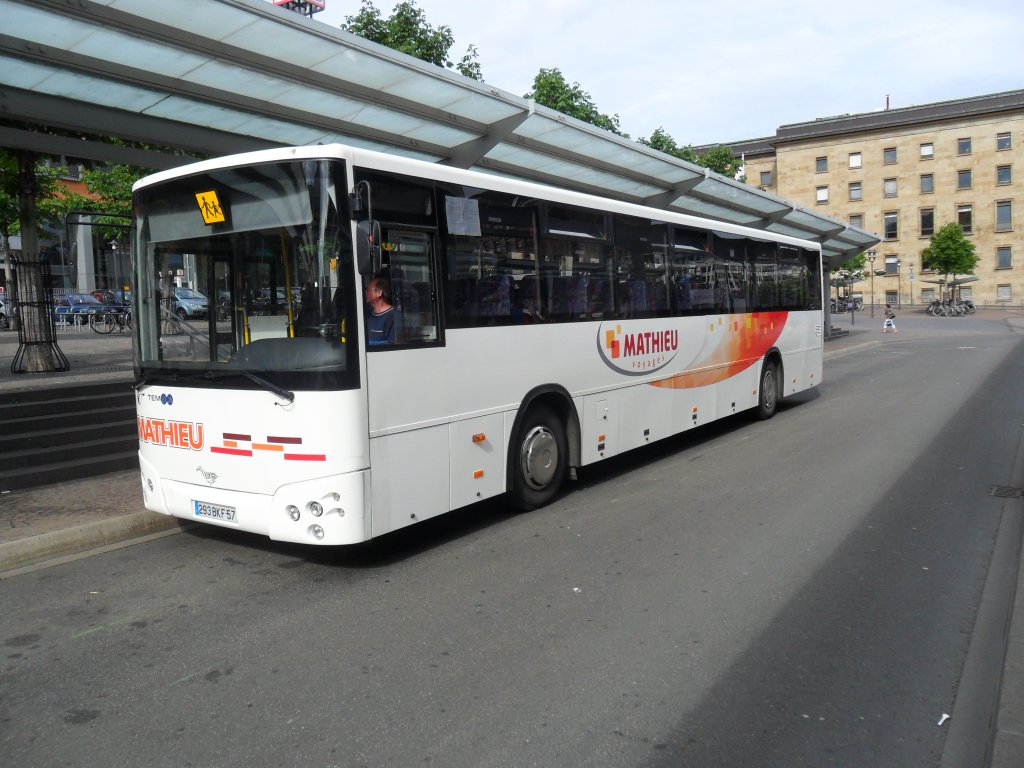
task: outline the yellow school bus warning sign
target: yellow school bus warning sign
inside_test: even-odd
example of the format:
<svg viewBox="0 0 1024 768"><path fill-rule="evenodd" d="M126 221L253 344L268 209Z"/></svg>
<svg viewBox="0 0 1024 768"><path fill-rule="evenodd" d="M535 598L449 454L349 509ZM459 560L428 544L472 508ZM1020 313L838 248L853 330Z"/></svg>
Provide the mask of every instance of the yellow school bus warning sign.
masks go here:
<svg viewBox="0 0 1024 768"><path fill-rule="evenodd" d="M205 223L209 225L216 223L222 223L226 221L225 215L215 191L208 191L204 192L196 193L196 199Z"/></svg>

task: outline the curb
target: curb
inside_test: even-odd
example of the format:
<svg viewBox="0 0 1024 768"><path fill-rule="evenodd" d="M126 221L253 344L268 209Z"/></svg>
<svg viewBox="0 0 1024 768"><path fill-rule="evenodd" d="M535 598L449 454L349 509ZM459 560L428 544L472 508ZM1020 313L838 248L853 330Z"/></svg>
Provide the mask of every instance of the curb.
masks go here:
<svg viewBox="0 0 1024 768"><path fill-rule="evenodd" d="M0 545L0 572L11 570L42 559L76 554L103 546L119 543L130 539L166 531L179 532L190 525L176 518L148 511L144 511L84 524L61 530L29 537Z"/></svg>

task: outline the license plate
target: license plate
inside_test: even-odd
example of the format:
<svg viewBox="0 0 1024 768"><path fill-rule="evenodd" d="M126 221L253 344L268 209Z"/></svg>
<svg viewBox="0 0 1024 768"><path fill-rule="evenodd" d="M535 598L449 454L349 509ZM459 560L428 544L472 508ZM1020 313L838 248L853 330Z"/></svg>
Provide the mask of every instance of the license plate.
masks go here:
<svg viewBox="0 0 1024 768"><path fill-rule="evenodd" d="M227 506L214 504L197 500L193 500L194 510L195 517L202 517L230 523L237 523L236 512L236 508Z"/></svg>

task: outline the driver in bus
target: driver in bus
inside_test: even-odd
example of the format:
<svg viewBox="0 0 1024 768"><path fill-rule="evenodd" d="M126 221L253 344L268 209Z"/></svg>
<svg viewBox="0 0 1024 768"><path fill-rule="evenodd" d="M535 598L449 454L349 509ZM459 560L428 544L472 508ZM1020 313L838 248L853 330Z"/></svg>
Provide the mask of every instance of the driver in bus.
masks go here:
<svg viewBox="0 0 1024 768"><path fill-rule="evenodd" d="M365 300L370 309L366 323L368 345L391 344L395 343L396 310L392 304L391 288L389 282L385 278L375 277L368 282L365 291Z"/></svg>

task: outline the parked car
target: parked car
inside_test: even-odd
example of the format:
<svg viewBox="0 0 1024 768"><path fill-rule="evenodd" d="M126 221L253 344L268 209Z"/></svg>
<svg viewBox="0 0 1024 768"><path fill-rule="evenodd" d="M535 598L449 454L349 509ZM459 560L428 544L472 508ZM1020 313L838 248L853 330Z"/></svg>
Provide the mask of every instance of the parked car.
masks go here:
<svg viewBox="0 0 1024 768"><path fill-rule="evenodd" d="M102 303L106 305L131 306L132 302L132 295L130 291L126 291L110 289L99 289L92 291L92 295Z"/></svg>
<svg viewBox="0 0 1024 768"><path fill-rule="evenodd" d="M85 293L72 293L54 297L54 316L58 323L76 322L75 323L87 322L89 315L110 311L111 307L103 304L91 294Z"/></svg>
<svg viewBox="0 0 1024 768"><path fill-rule="evenodd" d="M7 330L10 326L10 321L11 311L9 308L8 302L6 294L2 294L0 297L0 330Z"/></svg>
<svg viewBox="0 0 1024 768"><path fill-rule="evenodd" d="M208 298L200 292L190 288L175 288L174 293L175 300L174 311L181 319L198 318L205 318L208 310Z"/></svg>

